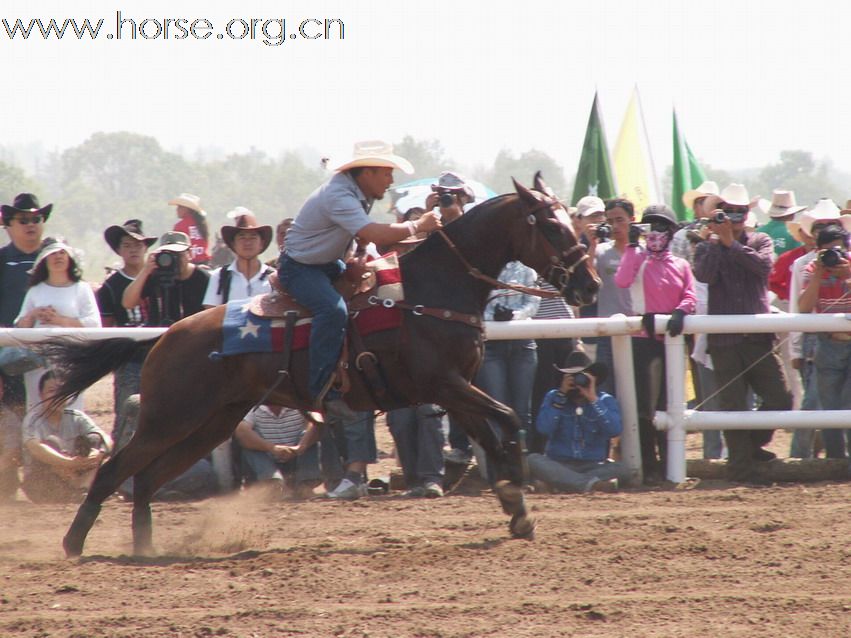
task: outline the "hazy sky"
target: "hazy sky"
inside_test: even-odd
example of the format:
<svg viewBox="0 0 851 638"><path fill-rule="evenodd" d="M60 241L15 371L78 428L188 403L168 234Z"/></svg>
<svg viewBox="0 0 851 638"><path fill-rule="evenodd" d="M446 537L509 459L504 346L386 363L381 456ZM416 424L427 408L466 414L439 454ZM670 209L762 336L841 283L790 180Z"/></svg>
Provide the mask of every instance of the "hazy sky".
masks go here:
<svg viewBox="0 0 851 638"><path fill-rule="evenodd" d="M49 151L80 143L93 131L127 130L156 136L166 148L190 152L206 146L241 152L253 146L274 154L283 149L310 146L336 159L345 156L357 139L438 138L451 156L464 166L489 165L501 147L520 152L537 147L553 156L573 175L594 90L599 91L609 142L613 144L633 85L639 86L657 168L671 162L671 108L676 105L682 129L697 156L718 168L757 166L776 160L779 150L801 148L832 159L838 168L851 172L848 29L851 24L851 5L845 3L768 1L492 1L245 1L214 4L209 2L105 2L4 0L0 12L7 21L75 17L105 20L98 40L28 38L10 41L0 23L0 65L4 90L0 94L0 145L42 142ZM130 40L127 24L121 41L104 37L115 32L116 11L140 24L146 17L149 36L168 18L208 19L213 26L210 39ZM262 24L270 18L285 18L288 35L306 18L339 18L345 25L345 39L289 39L279 47L263 45ZM217 37L232 18L256 22L258 40ZM313 21L304 28L309 35L320 31ZM233 22L231 32L242 34L242 22ZM267 34L276 35L277 23L267 23Z"/></svg>

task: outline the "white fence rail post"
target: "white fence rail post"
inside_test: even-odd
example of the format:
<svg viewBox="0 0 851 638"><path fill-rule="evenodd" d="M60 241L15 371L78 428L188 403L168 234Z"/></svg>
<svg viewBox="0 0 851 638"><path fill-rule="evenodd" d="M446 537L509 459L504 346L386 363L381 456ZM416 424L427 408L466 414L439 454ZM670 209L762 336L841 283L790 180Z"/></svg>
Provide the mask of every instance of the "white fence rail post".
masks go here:
<svg viewBox="0 0 851 638"><path fill-rule="evenodd" d="M667 443L667 458L666 479L681 484L686 478L686 431L684 425L685 395L684 391L686 354L685 340L682 334L675 337L665 334L665 346L667 401L668 420Z"/></svg>

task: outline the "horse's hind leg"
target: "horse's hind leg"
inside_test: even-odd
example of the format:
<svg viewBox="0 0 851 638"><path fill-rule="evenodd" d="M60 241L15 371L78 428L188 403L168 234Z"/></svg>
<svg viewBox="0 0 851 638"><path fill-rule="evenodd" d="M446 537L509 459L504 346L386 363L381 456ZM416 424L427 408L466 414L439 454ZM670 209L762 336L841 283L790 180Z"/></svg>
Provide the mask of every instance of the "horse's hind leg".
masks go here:
<svg viewBox="0 0 851 638"><path fill-rule="evenodd" d="M82 552L86 537L98 516L103 502L128 478L151 462L170 443L166 441L145 441L135 436L127 445L100 467L84 501L79 508L77 513L63 540L63 547L67 557L79 556Z"/></svg>
<svg viewBox="0 0 851 638"><path fill-rule="evenodd" d="M200 459L207 455L231 434L240 420L250 408L243 405L228 407L219 411L205 421L186 438L167 450L134 476L132 523L134 553L138 555L149 555L153 553L152 532L152 516L150 502L157 490L168 481L182 474Z"/></svg>
<svg viewBox="0 0 851 638"><path fill-rule="evenodd" d="M436 402L454 415L460 416L459 421L469 436L480 444L492 462L494 476L490 477L504 512L511 516L509 528L513 536L519 538L533 538L536 523L528 514L522 489L523 478L522 455L517 439L519 421L511 409L498 402L460 378L457 382L442 388ZM489 424L488 419L498 424L503 434L502 442Z"/></svg>

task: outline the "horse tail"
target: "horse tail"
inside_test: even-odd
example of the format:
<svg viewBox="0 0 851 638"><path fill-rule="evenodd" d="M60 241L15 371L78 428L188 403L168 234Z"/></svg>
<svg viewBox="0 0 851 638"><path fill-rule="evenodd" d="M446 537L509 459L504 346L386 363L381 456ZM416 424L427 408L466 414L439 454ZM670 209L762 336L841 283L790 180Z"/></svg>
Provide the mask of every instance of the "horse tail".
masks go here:
<svg viewBox="0 0 851 638"><path fill-rule="evenodd" d="M126 338L117 338L89 341L83 341L78 339L56 338L49 339L32 348L49 361L49 367L57 372L60 382L56 394L48 401L52 406L56 406L68 400L73 400L82 392L106 375L128 362L138 353L143 352L156 342L160 337L142 341Z"/></svg>

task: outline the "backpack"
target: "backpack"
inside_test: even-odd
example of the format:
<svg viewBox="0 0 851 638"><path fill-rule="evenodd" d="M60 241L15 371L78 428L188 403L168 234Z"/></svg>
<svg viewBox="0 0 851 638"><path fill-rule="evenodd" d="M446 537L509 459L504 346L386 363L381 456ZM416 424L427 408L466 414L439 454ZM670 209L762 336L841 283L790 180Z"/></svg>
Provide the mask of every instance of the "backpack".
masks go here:
<svg viewBox="0 0 851 638"><path fill-rule="evenodd" d="M228 302L230 289L232 278L232 272L228 266L222 266L217 293L221 295L221 303L224 304ZM262 270L260 276L260 281L264 280L275 270L266 264L262 264Z"/></svg>

